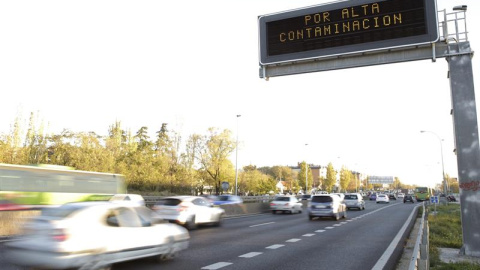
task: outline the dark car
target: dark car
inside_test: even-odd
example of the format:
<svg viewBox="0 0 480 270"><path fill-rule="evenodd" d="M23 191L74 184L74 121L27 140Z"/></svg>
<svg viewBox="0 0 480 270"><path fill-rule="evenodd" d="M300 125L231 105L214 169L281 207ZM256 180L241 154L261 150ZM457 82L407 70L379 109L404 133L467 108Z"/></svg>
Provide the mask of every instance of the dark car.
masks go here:
<svg viewBox="0 0 480 270"><path fill-rule="evenodd" d="M405 195L403 201L403 203L409 202L414 203L414 199L413 199L412 195Z"/></svg>
<svg viewBox="0 0 480 270"><path fill-rule="evenodd" d="M306 194L305 194L301 196L301 200L310 200L311 196L312 195Z"/></svg>
<svg viewBox="0 0 480 270"><path fill-rule="evenodd" d="M397 200L397 198L395 194L390 194L388 195L390 200Z"/></svg>

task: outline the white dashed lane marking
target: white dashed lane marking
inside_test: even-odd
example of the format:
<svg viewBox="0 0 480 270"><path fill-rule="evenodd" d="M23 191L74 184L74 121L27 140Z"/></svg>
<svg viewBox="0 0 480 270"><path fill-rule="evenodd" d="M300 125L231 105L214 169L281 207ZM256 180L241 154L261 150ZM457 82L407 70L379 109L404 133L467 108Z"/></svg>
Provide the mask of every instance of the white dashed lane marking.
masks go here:
<svg viewBox="0 0 480 270"><path fill-rule="evenodd" d="M223 262L219 262L208 266L203 267L200 269L213 270L219 269L232 264L232 263Z"/></svg>
<svg viewBox="0 0 480 270"><path fill-rule="evenodd" d="M277 245L272 245L265 248L267 249L277 249L282 247L286 245L275 244Z"/></svg>
<svg viewBox="0 0 480 270"><path fill-rule="evenodd" d="M325 232L325 230L317 230L314 232L320 233Z"/></svg>
<svg viewBox="0 0 480 270"><path fill-rule="evenodd" d="M305 234L301 236L307 237L310 237L316 235L314 234Z"/></svg>
<svg viewBox="0 0 480 270"><path fill-rule="evenodd" d="M292 242L290 243L301 241L301 239L299 239L293 238L295 239L290 239L285 242Z"/></svg>
<svg viewBox="0 0 480 270"><path fill-rule="evenodd" d="M245 254L238 257L247 258L251 258L262 254L262 252L252 252Z"/></svg>
<svg viewBox="0 0 480 270"><path fill-rule="evenodd" d="M334 227L325 227L325 229L334 229Z"/></svg>

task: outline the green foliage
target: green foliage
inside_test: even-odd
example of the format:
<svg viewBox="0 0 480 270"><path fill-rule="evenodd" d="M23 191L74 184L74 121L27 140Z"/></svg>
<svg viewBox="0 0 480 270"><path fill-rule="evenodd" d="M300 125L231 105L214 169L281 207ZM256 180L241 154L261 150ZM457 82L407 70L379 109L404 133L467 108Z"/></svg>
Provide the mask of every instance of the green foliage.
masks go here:
<svg viewBox="0 0 480 270"><path fill-rule="evenodd" d="M307 163L304 161L298 165L300 165L300 171L297 175L297 179L299 188L297 191L302 190L304 190L304 192L309 193L312 188L313 184L313 175L311 170ZM307 181L309 183L306 183L306 179Z"/></svg>
<svg viewBox="0 0 480 270"><path fill-rule="evenodd" d="M335 184L336 180L336 175L337 173L334 168L331 162L327 165L327 172L325 180L323 182L322 186L322 190L329 191L327 192L332 192L332 189Z"/></svg>
<svg viewBox="0 0 480 270"><path fill-rule="evenodd" d="M449 204L447 205L437 205L436 209L437 211L435 215L433 213L435 209L433 205L429 206L427 210L428 214L429 240L430 269L439 270L455 269L462 270L480 270L480 265L466 262L458 263L445 263L441 262L438 248L461 248L462 244L462 232L460 212L460 204Z"/></svg>

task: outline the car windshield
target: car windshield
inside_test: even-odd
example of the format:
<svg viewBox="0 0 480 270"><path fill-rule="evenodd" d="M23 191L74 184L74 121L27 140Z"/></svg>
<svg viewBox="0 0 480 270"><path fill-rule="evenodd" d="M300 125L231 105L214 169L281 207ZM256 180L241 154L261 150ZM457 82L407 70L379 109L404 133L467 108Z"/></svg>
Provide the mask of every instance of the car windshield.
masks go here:
<svg viewBox="0 0 480 270"><path fill-rule="evenodd" d="M357 195L345 195L345 198L343 199L348 200L356 200L357 199Z"/></svg>
<svg viewBox="0 0 480 270"><path fill-rule="evenodd" d="M328 203L333 201L332 197L328 196L313 196L312 198L312 202L319 203Z"/></svg>
<svg viewBox="0 0 480 270"><path fill-rule="evenodd" d="M291 199L288 197L278 197L274 200L279 201L288 201Z"/></svg>
<svg viewBox="0 0 480 270"><path fill-rule="evenodd" d="M219 196L218 195L217 201L228 201L229 200L229 196L223 196L225 195L221 196L223 195Z"/></svg>

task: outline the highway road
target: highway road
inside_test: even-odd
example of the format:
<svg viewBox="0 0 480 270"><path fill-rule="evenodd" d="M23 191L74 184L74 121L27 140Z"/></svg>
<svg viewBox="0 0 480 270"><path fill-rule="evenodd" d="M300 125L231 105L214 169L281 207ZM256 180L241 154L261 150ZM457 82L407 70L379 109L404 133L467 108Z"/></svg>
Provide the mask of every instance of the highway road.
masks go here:
<svg viewBox="0 0 480 270"><path fill-rule="evenodd" d="M335 220L326 218L309 221L306 211L300 214L264 214L227 218L220 227L204 226L190 232L191 239L189 248L178 255L175 259L159 263L147 260L140 260L114 265L114 270L153 269L183 270L188 269L228 270L241 269L344 269L394 269L396 261L401 254L402 248L408 233L402 233L417 204L404 204L400 201L393 201L388 204L378 204L367 200L366 211L350 210L346 219ZM0 254L1 270L18 270L22 268L7 264ZM0 246L1 252L4 246Z"/></svg>

